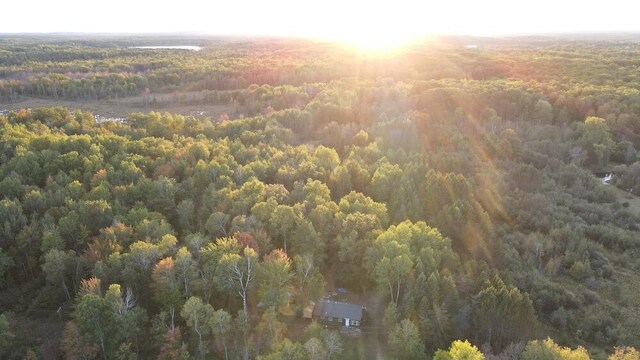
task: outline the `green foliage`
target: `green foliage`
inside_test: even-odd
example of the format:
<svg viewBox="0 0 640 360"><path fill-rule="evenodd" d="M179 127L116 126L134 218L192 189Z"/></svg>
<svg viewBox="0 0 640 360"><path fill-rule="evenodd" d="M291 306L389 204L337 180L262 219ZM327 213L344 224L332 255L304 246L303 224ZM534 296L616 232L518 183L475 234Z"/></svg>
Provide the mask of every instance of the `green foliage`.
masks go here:
<svg viewBox="0 0 640 360"><path fill-rule="evenodd" d="M419 359L424 359L426 356L423 344L418 329L412 321L408 319L405 319L398 323L395 327L389 334L388 342L390 347L391 353L398 359L406 360Z"/></svg>
<svg viewBox="0 0 640 360"><path fill-rule="evenodd" d="M640 358L640 354L635 348L631 347L616 347L614 353L610 355L608 359L611 360L636 360Z"/></svg>
<svg viewBox="0 0 640 360"><path fill-rule="evenodd" d="M587 153L587 164L588 164L600 167L608 165L607 164L615 143L612 138L609 127L604 119L598 117L590 116L585 119L584 124L581 124L577 132L578 136L577 142Z"/></svg>
<svg viewBox="0 0 640 360"><path fill-rule="evenodd" d="M198 339L198 353L200 358L203 358L208 352L207 339L212 330L213 320L215 312L212 306L204 303L199 297L190 297L185 303L180 313L182 317L186 321L187 325L196 335Z"/></svg>
<svg viewBox="0 0 640 360"><path fill-rule="evenodd" d="M99 348L104 357L114 357L123 351L122 345L134 343L146 320L146 311L135 306L135 301L129 289L126 294L122 294L119 285L113 283L104 295L88 293L80 298L74 314L75 322L84 342Z"/></svg>
<svg viewBox="0 0 640 360"><path fill-rule="evenodd" d="M223 309L219 309L214 312L210 322L211 330L214 336L219 339L222 343L224 348L225 358L226 360L228 357L227 342L232 330L232 318L230 314Z"/></svg>
<svg viewBox="0 0 640 360"><path fill-rule="evenodd" d="M285 339L274 346L274 350L269 354L265 356L259 356L258 359L263 360L302 360L307 359L307 352L304 346L296 342L296 343L291 342L289 339Z"/></svg>
<svg viewBox="0 0 640 360"><path fill-rule="evenodd" d="M590 358L589 354L583 347L579 347L575 350L567 347L562 347L549 338L543 341L539 340L530 341L521 355L521 359L526 360L540 359L559 360L589 360Z"/></svg>
<svg viewBox="0 0 640 360"><path fill-rule="evenodd" d="M496 348L500 349L507 344L528 339L535 330L537 321L531 300L527 294L514 287L509 287L496 275L474 298L473 313L473 323L478 335L478 339L483 342L488 342Z"/></svg>
<svg viewBox="0 0 640 360"><path fill-rule="evenodd" d="M275 250L264 258L262 265L260 266L258 280L259 284L258 289L258 298L263 302L264 306L273 307L277 309L289 300L291 288L291 281L294 275L291 266L291 261L286 254L281 250Z"/></svg>
<svg viewBox="0 0 640 360"><path fill-rule="evenodd" d="M484 360L485 356L478 350L478 348L467 341L456 340L451 343L448 351L442 350L437 350L433 358L435 360Z"/></svg>
<svg viewBox="0 0 640 360"><path fill-rule="evenodd" d="M562 333L562 343L587 345L595 354L619 344L636 344L637 326L630 315L638 305L632 290L639 275L636 262L640 177L639 78L636 67L637 47L629 41L566 41L559 39L484 40L479 49L415 44L411 51L365 56L339 46L296 41L196 39L205 48L199 52L128 49L157 39L37 38L8 36L0 44L0 99L4 108L31 107L0 114L0 307L30 319L46 312L61 322L69 319L61 345L67 358L189 358L188 347L200 357L237 358L335 358L344 348L337 333L315 329L297 343L284 339L285 328L296 328L279 320L277 313L299 309L324 295L324 287L347 287L350 293L382 295L372 308L383 309L391 347L388 357L411 357L445 347L455 338L468 338L497 352L534 336ZM12 328L16 347L9 356L48 346ZM540 342L529 344L528 349L548 357L585 355ZM39 108L41 102L77 101L97 114L58 107ZM153 315L153 342L145 342L144 310ZM614 170L611 185L602 185L589 171ZM474 356L468 344L455 342L456 357ZM200 109L215 118L171 114L186 109ZM615 357L638 357L630 348L616 351ZM122 121L104 120L107 113L124 117ZM138 306L124 306L135 292ZM133 289L122 295L115 285ZM278 309L257 308L262 301ZM439 356L452 357L453 348Z"/></svg>
<svg viewBox="0 0 640 360"><path fill-rule="evenodd" d="M6 276L8 273L9 269L14 265L13 261L10 256L6 255L0 247L0 288L4 287L6 283Z"/></svg>
<svg viewBox="0 0 640 360"><path fill-rule="evenodd" d="M0 316L0 356L1 356L8 352L9 349L11 349L15 336L11 329L11 325L5 313L1 313Z"/></svg>

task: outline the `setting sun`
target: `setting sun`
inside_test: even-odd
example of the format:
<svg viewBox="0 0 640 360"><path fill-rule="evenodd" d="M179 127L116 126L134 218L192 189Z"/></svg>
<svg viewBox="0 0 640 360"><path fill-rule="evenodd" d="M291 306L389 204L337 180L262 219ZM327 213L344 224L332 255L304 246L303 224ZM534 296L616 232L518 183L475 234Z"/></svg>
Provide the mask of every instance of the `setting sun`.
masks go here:
<svg viewBox="0 0 640 360"><path fill-rule="evenodd" d="M434 32L433 23L426 24L418 21L417 17L421 14L423 21L427 16L422 6L392 6L388 3L377 3L364 7L354 3L342 5L340 14L331 14L336 20L331 26L323 25L306 27L306 30L310 32L310 36L315 38L342 42L361 51L372 52L385 52L395 50L413 41L416 37Z"/></svg>
<svg viewBox="0 0 640 360"><path fill-rule="evenodd" d="M396 50L410 43L413 37L401 35L389 34L379 34L373 33L371 34L358 34L351 36L346 36L342 39L340 41L361 51L370 52L384 52Z"/></svg>

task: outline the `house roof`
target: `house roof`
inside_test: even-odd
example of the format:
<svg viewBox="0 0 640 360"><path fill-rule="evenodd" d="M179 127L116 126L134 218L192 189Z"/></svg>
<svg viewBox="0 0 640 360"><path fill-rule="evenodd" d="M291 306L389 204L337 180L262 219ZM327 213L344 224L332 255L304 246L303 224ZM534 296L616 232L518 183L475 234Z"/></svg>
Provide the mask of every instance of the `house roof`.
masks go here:
<svg viewBox="0 0 640 360"><path fill-rule="evenodd" d="M361 304L348 303L322 299L315 306L313 313L314 316L324 317L347 318L359 321L362 319L362 314L363 312Z"/></svg>

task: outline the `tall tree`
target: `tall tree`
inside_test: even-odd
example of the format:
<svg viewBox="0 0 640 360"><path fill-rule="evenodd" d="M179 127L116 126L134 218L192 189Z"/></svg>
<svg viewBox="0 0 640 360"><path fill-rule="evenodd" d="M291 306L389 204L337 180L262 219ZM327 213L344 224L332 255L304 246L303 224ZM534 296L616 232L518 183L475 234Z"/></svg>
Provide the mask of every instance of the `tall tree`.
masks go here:
<svg viewBox="0 0 640 360"><path fill-rule="evenodd" d="M61 250L53 249L44 256L44 261L42 267L47 279L47 281L53 284L59 284L63 289L65 296L68 301L71 300L71 293L72 289L69 288L68 278L70 269L74 267L72 263L76 259L73 251L66 252Z"/></svg>
<svg viewBox="0 0 640 360"><path fill-rule="evenodd" d="M215 311L210 304L206 304L198 297L190 297L185 303L180 314L187 323L187 324L198 337L198 351L200 359L204 358L208 351L207 338L212 330L212 323Z"/></svg>
<svg viewBox="0 0 640 360"><path fill-rule="evenodd" d="M232 326L232 318L230 314L223 309L215 310L210 323L212 333L222 342L224 350L225 356L225 360L228 360L227 340L231 332Z"/></svg>
<svg viewBox="0 0 640 360"><path fill-rule="evenodd" d="M537 321L531 300L528 295L513 287L507 287L497 275L473 298L473 322L479 342L488 342L496 349L500 349L509 343L528 339L537 325Z"/></svg>
<svg viewBox="0 0 640 360"><path fill-rule="evenodd" d="M84 340L89 344L94 344L98 346L104 359L114 357L121 344L131 344L142 329L142 325L146 320L146 313L143 309L135 307L135 300L129 290L123 295L118 284L112 284L107 291L104 296L90 292L86 293L79 301L74 313L75 321Z"/></svg>
<svg viewBox="0 0 640 360"><path fill-rule="evenodd" d="M257 255L253 249L247 247L242 250L242 255L235 253L230 253L222 255L216 270L216 274L217 282L221 288L226 290L233 294L237 294L241 298L243 306L243 311L247 314L247 296L249 290L254 284L258 262Z"/></svg>
<svg viewBox="0 0 640 360"><path fill-rule="evenodd" d="M260 267L259 276L258 296L264 303L277 309L287 300L291 293L291 281L293 277L293 273L291 267L291 261L285 252L279 249L273 251L265 257Z"/></svg>
<svg viewBox="0 0 640 360"><path fill-rule="evenodd" d="M587 153L589 164L601 167L607 164L611 153L615 144L612 137L609 127L604 119L597 117L591 116L586 118L583 124L578 128L577 135L577 144L583 148Z"/></svg>
<svg viewBox="0 0 640 360"><path fill-rule="evenodd" d="M391 353L396 358L402 360L425 359L426 357L424 347L417 327L410 319L405 319L398 323L395 327L389 334L389 340L388 338Z"/></svg>
<svg viewBox="0 0 640 360"><path fill-rule="evenodd" d="M300 306L305 306L309 300L318 298L324 291L325 282L323 277L318 268L314 263L314 257L310 254L305 254L303 255L296 255L293 260L294 274L293 280L296 287L296 297L297 301Z"/></svg>
<svg viewBox="0 0 640 360"><path fill-rule="evenodd" d="M283 205L278 205L270 216L269 227L270 233L275 235L281 239L285 253L287 253L287 239L294 228L296 224L297 215L291 206Z"/></svg>
<svg viewBox="0 0 640 360"><path fill-rule="evenodd" d="M409 255L407 254L402 254L391 258L383 257L375 266L373 274L381 292L388 294L390 297L392 302L398 303L401 293L402 286L407 280L412 271L413 263Z"/></svg>
<svg viewBox="0 0 640 360"><path fill-rule="evenodd" d="M283 339L284 341L287 328L285 324L278 319L278 314L274 307L269 307L262 315L260 321L256 327L256 348L258 353L264 353L271 349L274 345L280 343Z"/></svg>
<svg viewBox="0 0 640 360"><path fill-rule="evenodd" d="M192 255L186 247L180 248L175 256L175 269L176 275L179 280L181 284L182 291L185 297L185 299L188 298L194 281L197 279L198 273L197 264Z"/></svg>
<svg viewBox="0 0 640 360"><path fill-rule="evenodd" d="M180 290L180 284L176 274L174 259L169 257L159 261L154 267L152 274L154 296L156 300L162 307L167 309L170 317L170 329L175 328L175 316L176 310L180 310L184 301L182 292Z"/></svg>

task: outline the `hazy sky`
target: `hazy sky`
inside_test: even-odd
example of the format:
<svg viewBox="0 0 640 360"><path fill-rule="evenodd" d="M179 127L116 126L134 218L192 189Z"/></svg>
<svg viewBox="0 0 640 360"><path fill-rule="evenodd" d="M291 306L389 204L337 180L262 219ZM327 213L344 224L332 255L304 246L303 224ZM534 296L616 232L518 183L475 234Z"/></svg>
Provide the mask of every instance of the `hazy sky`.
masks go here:
<svg viewBox="0 0 640 360"><path fill-rule="evenodd" d="M339 38L349 34L360 34L366 36L403 36L445 33L480 35L524 33L590 31L640 31L640 23L637 19L640 8L640 0L609 0L605 1L583 0L477 0L473 1L453 0L416 0L370 1L328 0L313 1L297 0L167 0L111 0L107 1L75 0L7 0L1 6L3 15L0 21L0 32L177 32L194 31L214 34L308 36L327 38Z"/></svg>

